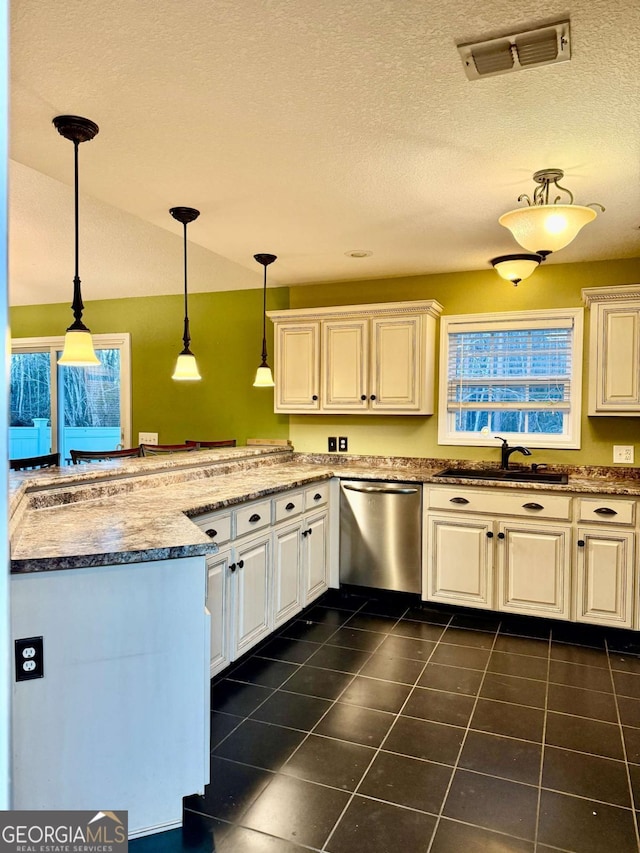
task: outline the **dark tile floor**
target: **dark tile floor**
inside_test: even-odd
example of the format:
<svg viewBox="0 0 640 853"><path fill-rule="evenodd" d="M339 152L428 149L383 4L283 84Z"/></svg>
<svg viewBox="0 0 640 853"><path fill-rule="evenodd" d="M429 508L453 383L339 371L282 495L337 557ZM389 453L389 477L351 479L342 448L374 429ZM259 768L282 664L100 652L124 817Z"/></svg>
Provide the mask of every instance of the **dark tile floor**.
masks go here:
<svg viewBox="0 0 640 853"><path fill-rule="evenodd" d="M525 853L557 851L623 853L639 850L637 823L640 806L640 634L496 614L422 605L414 598L353 589L331 592L212 683L211 783L203 796L186 798L184 829L132 842L132 853L172 853L186 850L222 853L298 853L309 850L347 853Z"/></svg>

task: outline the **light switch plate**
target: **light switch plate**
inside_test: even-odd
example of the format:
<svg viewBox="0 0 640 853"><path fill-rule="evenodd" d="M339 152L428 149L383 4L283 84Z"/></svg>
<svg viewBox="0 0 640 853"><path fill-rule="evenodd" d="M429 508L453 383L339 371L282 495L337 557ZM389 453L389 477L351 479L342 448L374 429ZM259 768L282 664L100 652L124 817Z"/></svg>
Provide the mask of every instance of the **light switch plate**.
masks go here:
<svg viewBox="0 0 640 853"><path fill-rule="evenodd" d="M148 432L139 432L138 437L138 444L145 444L158 445L158 433Z"/></svg>
<svg viewBox="0 0 640 853"><path fill-rule="evenodd" d="M621 446L613 445L613 462L617 463L634 464L634 446Z"/></svg>

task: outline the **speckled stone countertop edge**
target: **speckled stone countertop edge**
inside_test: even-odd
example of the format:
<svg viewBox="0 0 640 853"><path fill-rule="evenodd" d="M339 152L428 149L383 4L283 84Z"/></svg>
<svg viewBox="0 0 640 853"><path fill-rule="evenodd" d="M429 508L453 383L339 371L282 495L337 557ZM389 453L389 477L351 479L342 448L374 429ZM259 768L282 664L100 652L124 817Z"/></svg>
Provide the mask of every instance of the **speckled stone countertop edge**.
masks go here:
<svg viewBox="0 0 640 853"><path fill-rule="evenodd" d="M174 546L136 551L116 551L109 553L100 553L72 556L11 560L11 574L20 574L47 572L71 569L100 567L114 565L124 565L215 554L219 552L219 547L213 542L199 544Z"/></svg>

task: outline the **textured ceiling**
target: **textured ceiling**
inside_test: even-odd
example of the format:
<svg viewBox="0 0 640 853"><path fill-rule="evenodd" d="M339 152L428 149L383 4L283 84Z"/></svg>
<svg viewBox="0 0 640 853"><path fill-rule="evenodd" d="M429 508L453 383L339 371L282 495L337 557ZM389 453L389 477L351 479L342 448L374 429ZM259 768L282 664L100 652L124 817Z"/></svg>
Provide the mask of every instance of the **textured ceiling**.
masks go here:
<svg viewBox="0 0 640 853"><path fill-rule="evenodd" d="M167 213L174 204L199 207L202 216L190 226L190 290L210 290L260 286L261 272L251 257L256 252L273 252L280 257L268 274L272 285L487 268L488 258L518 249L496 218L533 189L532 172L545 167L561 167L578 203L601 202L608 209L550 263L640 256L640 5L626 0L575 0L569 11L545 0L534 5L516 0L418 2L414 0L142 0L12 0L11 97L10 293L13 305L63 301L70 297L73 255L72 144L57 135L50 121L59 113L89 116L101 126L97 139L80 147L81 222L81 275L85 299L181 291L181 228ZM473 82L465 77L455 45L570 17L572 61ZM371 250L373 256L358 260L344 256L351 249Z"/></svg>

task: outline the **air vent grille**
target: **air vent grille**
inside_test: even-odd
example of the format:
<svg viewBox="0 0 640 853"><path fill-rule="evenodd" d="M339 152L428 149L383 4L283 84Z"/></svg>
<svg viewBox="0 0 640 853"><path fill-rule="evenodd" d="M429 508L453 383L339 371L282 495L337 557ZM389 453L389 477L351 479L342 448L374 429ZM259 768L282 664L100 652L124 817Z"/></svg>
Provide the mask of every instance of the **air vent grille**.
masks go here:
<svg viewBox="0 0 640 853"><path fill-rule="evenodd" d="M570 21L562 21L545 27L489 40L458 46L467 77L472 80L565 61L570 59Z"/></svg>

